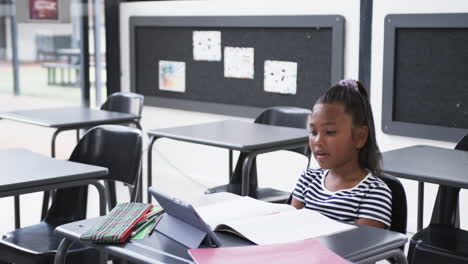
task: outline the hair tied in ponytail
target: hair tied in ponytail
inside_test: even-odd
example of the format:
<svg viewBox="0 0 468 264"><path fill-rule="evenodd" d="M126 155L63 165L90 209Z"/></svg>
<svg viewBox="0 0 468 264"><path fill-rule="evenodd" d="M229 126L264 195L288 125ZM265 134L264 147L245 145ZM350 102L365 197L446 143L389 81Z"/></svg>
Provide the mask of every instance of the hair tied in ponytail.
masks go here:
<svg viewBox="0 0 468 264"><path fill-rule="evenodd" d="M358 92L359 92L358 82L356 80L352 79L344 79L340 81L339 80L339 85L345 88L349 88L353 89Z"/></svg>

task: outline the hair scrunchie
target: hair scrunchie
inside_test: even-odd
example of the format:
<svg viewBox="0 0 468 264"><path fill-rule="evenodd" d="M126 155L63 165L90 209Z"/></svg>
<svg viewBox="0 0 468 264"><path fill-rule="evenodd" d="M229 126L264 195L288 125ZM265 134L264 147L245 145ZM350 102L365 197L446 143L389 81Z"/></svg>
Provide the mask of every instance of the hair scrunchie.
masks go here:
<svg viewBox="0 0 468 264"><path fill-rule="evenodd" d="M339 85L346 88L350 88L354 89L359 92L359 89L357 81L353 79L344 79L339 81Z"/></svg>

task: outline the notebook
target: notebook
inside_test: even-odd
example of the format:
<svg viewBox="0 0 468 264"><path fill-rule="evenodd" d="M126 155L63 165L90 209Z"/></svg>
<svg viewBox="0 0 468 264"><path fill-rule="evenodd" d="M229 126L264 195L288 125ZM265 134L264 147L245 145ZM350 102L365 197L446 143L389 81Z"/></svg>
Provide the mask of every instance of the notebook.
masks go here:
<svg viewBox="0 0 468 264"><path fill-rule="evenodd" d="M329 249L320 244L318 240L303 240L303 241L269 245L232 247L212 248L206 248L188 249L189 254L197 264L250 264L254 263L259 264L286 264L295 263L320 264L324 263L331 264L346 264L350 263Z"/></svg>

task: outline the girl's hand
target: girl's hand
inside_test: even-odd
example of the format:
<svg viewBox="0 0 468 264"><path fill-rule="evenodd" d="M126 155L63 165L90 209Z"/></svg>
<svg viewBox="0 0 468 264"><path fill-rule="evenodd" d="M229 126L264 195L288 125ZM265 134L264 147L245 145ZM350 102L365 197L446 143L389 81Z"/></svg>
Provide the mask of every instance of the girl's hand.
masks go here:
<svg viewBox="0 0 468 264"><path fill-rule="evenodd" d="M305 204L294 198L292 198L291 205L297 209L302 209L305 205Z"/></svg>
<svg viewBox="0 0 468 264"><path fill-rule="evenodd" d="M384 229L385 228L385 224L379 221L371 219L363 218L361 218L356 221L357 225L358 224L371 226L380 228Z"/></svg>

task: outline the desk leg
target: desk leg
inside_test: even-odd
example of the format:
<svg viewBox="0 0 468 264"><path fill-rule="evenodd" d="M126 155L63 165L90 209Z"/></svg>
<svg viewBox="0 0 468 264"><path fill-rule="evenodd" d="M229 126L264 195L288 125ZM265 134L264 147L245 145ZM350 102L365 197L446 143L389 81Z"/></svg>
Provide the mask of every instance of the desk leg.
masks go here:
<svg viewBox="0 0 468 264"><path fill-rule="evenodd" d="M418 182L418 207L417 226L417 231L418 231L422 230L423 226L423 222L424 204L424 182Z"/></svg>
<svg viewBox="0 0 468 264"><path fill-rule="evenodd" d="M253 161L257 155L257 153L255 152L250 152L252 153L248 153L243 163L242 172L242 188L241 195L244 196L248 196L249 194L250 176L252 164Z"/></svg>
<svg viewBox="0 0 468 264"><path fill-rule="evenodd" d="M51 192L49 191L45 191L43 197L43 202L41 216L41 220L45 219L45 217L47 213L49 205L50 195L51 197ZM52 137L51 146L51 157L54 158L55 158L56 154L56 139L59 133L63 131L63 130L59 128L53 133Z"/></svg>
<svg viewBox="0 0 468 264"><path fill-rule="evenodd" d="M56 154L56 139L58 135L62 130L61 129L57 129L53 134L52 136L51 147L51 157L54 158L55 158Z"/></svg>
<svg viewBox="0 0 468 264"><path fill-rule="evenodd" d="M109 210L111 210L115 207L117 202L116 195L116 191L115 182L111 180L104 180L104 184L105 186L106 192L108 199L108 204Z"/></svg>
<svg viewBox="0 0 468 264"><path fill-rule="evenodd" d="M229 178L230 182L232 180L233 170L233 150L231 149L229 149Z"/></svg>
<svg viewBox="0 0 468 264"><path fill-rule="evenodd" d="M99 198L100 216L105 216L106 214L106 202L107 198L106 195L106 191L103 185L97 181L90 183L90 184L95 186L98 192Z"/></svg>
<svg viewBox="0 0 468 264"><path fill-rule="evenodd" d="M155 142L158 138L157 137L153 137L150 142L149 146L148 147L148 156L147 165L148 169L147 174L147 189L146 187L147 197L148 203L151 203L152 199L151 195L148 190L149 187L152 186L152 152L153 146ZM143 187L142 185L142 189L143 191Z"/></svg>
<svg viewBox="0 0 468 264"><path fill-rule="evenodd" d="M44 191L43 196L43 202L41 214L41 221L45 219L48 209L49 205L50 195L50 191Z"/></svg>
<svg viewBox="0 0 468 264"><path fill-rule="evenodd" d="M20 200L19 195L15 195L14 198L15 221L15 229L19 229L20 227Z"/></svg>
<svg viewBox="0 0 468 264"><path fill-rule="evenodd" d="M76 129L76 136L77 144L79 142L80 138L80 129Z"/></svg>
<svg viewBox="0 0 468 264"><path fill-rule="evenodd" d="M54 261L54 264L65 264L66 256L68 249L71 245L74 242L66 238L64 238L59 245L58 249L57 250Z"/></svg>

